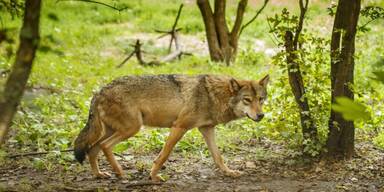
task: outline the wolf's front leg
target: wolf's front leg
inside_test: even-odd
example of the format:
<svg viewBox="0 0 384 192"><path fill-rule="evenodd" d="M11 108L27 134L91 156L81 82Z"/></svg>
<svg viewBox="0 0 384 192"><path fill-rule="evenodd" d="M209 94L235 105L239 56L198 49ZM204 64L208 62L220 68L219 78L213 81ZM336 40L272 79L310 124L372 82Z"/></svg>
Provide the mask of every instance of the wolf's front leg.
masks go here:
<svg viewBox="0 0 384 192"><path fill-rule="evenodd" d="M163 179L158 175L158 172L164 163L168 158L172 150L176 144L182 137L185 133L186 133L187 129L176 127L172 127L171 130L170 135L169 135L165 144L163 148L158 156L154 161L150 174L152 181L158 182L159 181Z"/></svg>
<svg viewBox="0 0 384 192"><path fill-rule="evenodd" d="M242 172L236 170L232 170L228 168L225 164L223 159L217 146L215 142L215 136L214 127L200 127L199 130L203 136L206 143L210 152L213 157L214 161L219 168L219 169L223 171L225 175L235 177L241 176Z"/></svg>

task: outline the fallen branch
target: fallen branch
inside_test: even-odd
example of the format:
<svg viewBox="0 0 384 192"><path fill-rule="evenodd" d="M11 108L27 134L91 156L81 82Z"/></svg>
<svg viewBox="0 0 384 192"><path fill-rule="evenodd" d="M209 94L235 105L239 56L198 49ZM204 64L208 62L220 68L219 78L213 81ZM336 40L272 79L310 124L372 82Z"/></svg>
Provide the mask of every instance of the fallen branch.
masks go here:
<svg viewBox="0 0 384 192"><path fill-rule="evenodd" d="M47 154L53 151L46 151L44 152L30 152L18 154L8 156L8 158L24 157L28 156L41 155ZM70 152L74 150L72 149L68 149L66 150L62 150L58 152Z"/></svg>
<svg viewBox="0 0 384 192"><path fill-rule="evenodd" d="M124 61L117 66L115 67L117 68L121 68L133 55L137 52L133 51L128 55L128 57L124 59Z"/></svg>
<svg viewBox="0 0 384 192"><path fill-rule="evenodd" d="M56 3L58 3L62 1L77 1L81 2L92 3L102 5L118 11L120 12L124 10L128 9L128 7L117 8L117 7L101 2L90 0L57 0Z"/></svg>
<svg viewBox="0 0 384 192"><path fill-rule="evenodd" d="M136 55L136 57L138 61L141 65L146 65L147 63L143 60L142 55L141 44L139 39L137 39L135 44L134 45L130 45L134 47L134 50L129 54L127 58L123 59L125 60L117 66L116 67L116 68L120 68L134 55Z"/></svg>
<svg viewBox="0 0 384 192"><path fill-rule="evenodd" d="M166 37L164 36L171 35L171 37L168 51L171 52L172 44L174 41L175 43L176 50L180 48L177 43L176 41L177 37L177 32L181 30L181 28L176 29L177 24L180 17L183 6L183 4L181 4L178 10L178 12L174 23L170 31L166 31L156 30L155 31L159 33L166 33L158 38Z"/></svg>
<svg viewBox="0 0 384 192"><path fill-rule="evenodd" d="M172 27L169 31L163 30L154 30L159 33L165 33L157 38L162 38L168 35L171 35L171 37L169 45L169 54L159 59L154 60L147 62L144 61L142 57L142 53L140 40L136 40L136 44L132 45L134 49L123 61L123 62L116 66L116 68L120 68L134 55L136 55L138 62L142 65L150 66L159 65L163 63L169 62L177 58L179 58L180 59L182 55L192 55L191 53L183 52L181 49L180 42L179 44L178 32L182 29L180 28L176 28L177 26L178 21L180 17L183 6L183 4L181 4L178 10L175 21ZM172 44L176 45L175 46L175 51L171 52L172 48Z"/></svg>
<svg viewBox="0 0 384 192"><path fill-rule="evenodd" d="M127 188L132 187L142 186L155 185L160 185L164 184L164 182L160 182L146 181L139 181L137 182L129 183L125 185Z"/></svg>
<svg viewBox="0 0 384 192"><path fill-rule="evenodd" d="M42 152L29 152L17 154L8 156L8 158L27 157L25 156L27 156L44 155L52 152L54 151L46 151ZM68 149L59 151L61 153L67 152L71 152L75 150L72 149ZM123 159L125 158L124 155L123 155L116 153L112 153L115 155Z"/></svg>

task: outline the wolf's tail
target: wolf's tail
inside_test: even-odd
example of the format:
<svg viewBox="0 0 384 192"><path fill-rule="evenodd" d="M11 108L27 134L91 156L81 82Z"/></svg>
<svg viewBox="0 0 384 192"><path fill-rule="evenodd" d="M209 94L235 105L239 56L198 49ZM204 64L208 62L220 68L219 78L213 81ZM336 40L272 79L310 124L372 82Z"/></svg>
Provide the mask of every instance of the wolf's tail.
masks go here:
<svg viewBox="0 0 384 192"><path fill-rule="evenodd" d="M92 98L91 106L89 111L89 115L88 120L85 126L81 131L75 141L74 146L74 155L77 161L81 163L85 160L85 157L88 152L92 147L93 145L97 143L104 134L105 132L101 121L99 115L98 110L96 106L95 99L96 101L96 96Z"/></svg>

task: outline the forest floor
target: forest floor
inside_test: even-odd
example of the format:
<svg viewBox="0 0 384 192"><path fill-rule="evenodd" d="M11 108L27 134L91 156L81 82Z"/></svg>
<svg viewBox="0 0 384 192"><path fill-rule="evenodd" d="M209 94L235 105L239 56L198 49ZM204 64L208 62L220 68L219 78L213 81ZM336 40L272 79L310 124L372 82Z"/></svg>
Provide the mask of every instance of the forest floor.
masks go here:
<svg viewBox="0 0 384 192"><path fill-rule="evenodd" d="M359 191L384 192L384 151L375 148L369 143L359 143L356 147L356 156L351 160L332 163L320 160L316 160L306 163L300 158L289 157L281 146L263 142L256 142L243 149L233 152L225 152L224 155L230 168L244 171L243 175L237 178L225 177L214 166L211 157L204 155L189 154L185 152L175 151L161 172L167 182L155 183L151 182L148 177L151 164L157 153L145 154L134 153L117 156L127 176L125 179L118 179L113 176L108 179L97 179L92 176L87 162L82 166L74 162L70 162L66 166L56 163L48 169L37 169L31 166L31 156L6 159L0 169L0 191L185 191L265 191L279 191L290 192L313 191ZM101 161L101 170L106 171L111 171L109 166L102 156ZM260 150L267 152L260 156Z"/></svg>

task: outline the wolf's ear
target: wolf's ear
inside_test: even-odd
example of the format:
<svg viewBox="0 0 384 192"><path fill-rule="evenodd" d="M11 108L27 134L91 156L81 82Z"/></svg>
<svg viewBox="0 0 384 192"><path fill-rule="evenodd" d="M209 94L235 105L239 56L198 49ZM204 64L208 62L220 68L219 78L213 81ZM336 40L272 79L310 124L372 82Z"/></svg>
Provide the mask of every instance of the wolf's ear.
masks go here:
<svg viewBox="0 0 384 192"><path fill-rule="evenodd" d="M269 82L270 79L269 74L267 75L260 80L259 81L259 85L264 86L262 87L266 87Z"/></svg>
<svg viewBox="0 0 384 192"><path fill-rule="evenodd" d="M238 92L241 88L240 84L233 78L230 80L230 88L232 92Z"/></svg>

